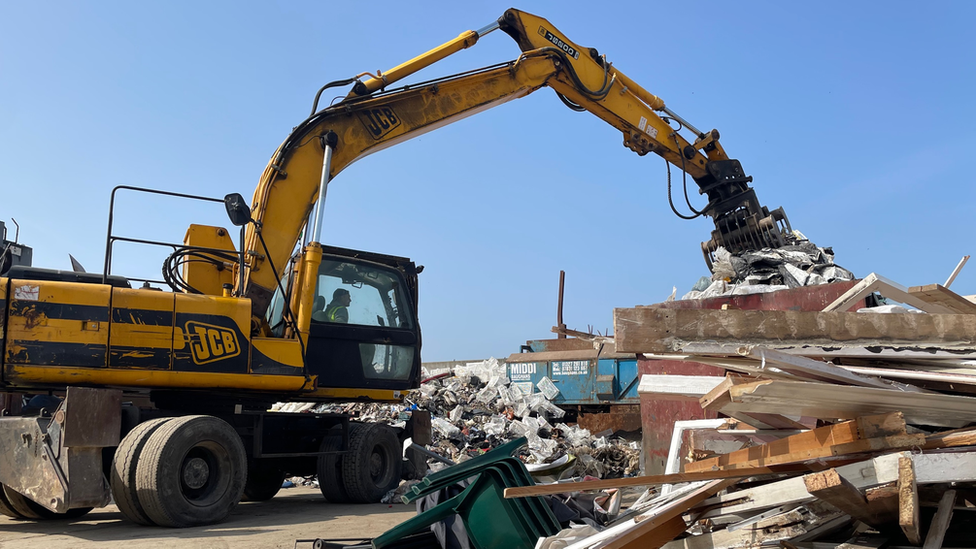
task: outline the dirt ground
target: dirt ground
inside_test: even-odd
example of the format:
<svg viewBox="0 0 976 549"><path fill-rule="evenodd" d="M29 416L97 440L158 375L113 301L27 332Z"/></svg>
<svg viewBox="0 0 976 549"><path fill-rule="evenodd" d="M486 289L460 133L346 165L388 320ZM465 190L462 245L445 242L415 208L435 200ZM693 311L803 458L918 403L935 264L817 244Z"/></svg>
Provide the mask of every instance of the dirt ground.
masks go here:
<svg viewBox="0 0 976 549"><path fill-rule="evenodd" d="M327 503L317 488L296 487L283 490L269 502L242 502L226 521L215 525L183 529L138 526L126 520L114 505L95 510L80 519L69 521L32 522L12 520L0 514L0 549L27 549L57 547L73 549L92 549L106 547L147 548L222 548L247 549L294 548L296 540L356 538L360 539L374 537L415 515L415 506L401 504L341 505ZM311 548L311 542L298 544L298 548Z"/></svg>

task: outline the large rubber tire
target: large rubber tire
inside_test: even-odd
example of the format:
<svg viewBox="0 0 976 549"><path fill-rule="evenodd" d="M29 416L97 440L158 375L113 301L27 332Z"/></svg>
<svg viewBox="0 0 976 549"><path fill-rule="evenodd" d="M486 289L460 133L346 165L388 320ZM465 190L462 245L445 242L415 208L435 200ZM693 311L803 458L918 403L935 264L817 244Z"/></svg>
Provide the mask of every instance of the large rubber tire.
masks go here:
<svg viewBox="0 0 976 549"><path fill-rule="evenodd" d="M243 493L242 501L266 501L272 499L278 492L281 488L285 477L285 472L276 466L267 464L267 462L256 460L250 460L248 464L247 478Z"/></svg>
<svg viewBox="0 0 976 549"><path fill-rule="evenodd" d="M13 506L7 497L5 491L6 487L0 483L0 514L2 514L15 519L29 519L18 512Z"/></svg>
<svg viewBox="0 0 976 549"><path fill-rule="evenodd" d="M138 499L148 517L157 525L169 527L186 527L216 523L224 520L240 501L246 481L247 470L245 450L239 436L227 422L212 416L199 415L176 418L162 425L151 435L137 461L136 483Z"/></svg>
<svg viewBox="0 0 976 549"><path fill-rule="evenodd" d="M159 418L146 421L137 425L124 438L116 450L112 463L110 474L110 485L115 503L124 516L133 522L143 525L153 525L152 521L145 512L138 499L136 483L136 477L137 463L146 443L152 434L161 426L174 418Z"/></svg>
<svg viewBox="0 0 976 549"><path fill-rule="evenodd" d="M14 513L16 518L22 518L32 520L68 520L78 518L90 512L93 507L69 509L66 513L58 513L51 511L27 497L12 489L9 486L3 485L2 489L4 501Z"/></svg>
<svg viewBox="0 0 976 549"><path fill-rule="evenodd" d="M348 503L350 499L345 489L342 474L342 468L343 454L323 454L318 457L317 464L317 474L320 490L325 498L332 503ZM340 451L342 446L341 428L333 428L329 436L324 438L320 446L320 451ZM360 424L350 424L350 429L358 428Z"/></svg>
<svg viewBox="0 0 976 549"><path fill-rule="evenodd" d="M41 514L36 511L28 502L33 503L32 501L6 485L2 485L5 497L11 508L25 519L40 520L44 518Z"/></svg>
<svg viewBox="0 0 976 549"><path fill-rule="evenodd" d="M399 484L402 472L402 451L398 440L392 428L382 424L360 424L358 428L352 430L349 443L349 452L343 457L341 469L344 487L351 501L358 503L377 503L391 490L395 489Z"/></svg>

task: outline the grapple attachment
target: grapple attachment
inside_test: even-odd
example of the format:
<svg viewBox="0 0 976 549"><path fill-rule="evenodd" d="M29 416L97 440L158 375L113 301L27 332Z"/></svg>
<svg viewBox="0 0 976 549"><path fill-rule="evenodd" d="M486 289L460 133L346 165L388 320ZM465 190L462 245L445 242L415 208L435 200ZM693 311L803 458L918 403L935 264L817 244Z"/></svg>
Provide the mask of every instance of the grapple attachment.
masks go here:
<svg viewBox="0 0 976 549"><path fill-rule="evenodd" d="M710 240L702 243L703 256L711 271L715 252L720 246L733 253L766 248L777 248L787 244L785 235L793 231L782 207L771 211L759 203L754 190L748 185L753 177L745 175L738 160L711 161L707 166L710 178L698 182L702 193L707 194L710 201L703 212L713 219L715 227Z"/></svg>

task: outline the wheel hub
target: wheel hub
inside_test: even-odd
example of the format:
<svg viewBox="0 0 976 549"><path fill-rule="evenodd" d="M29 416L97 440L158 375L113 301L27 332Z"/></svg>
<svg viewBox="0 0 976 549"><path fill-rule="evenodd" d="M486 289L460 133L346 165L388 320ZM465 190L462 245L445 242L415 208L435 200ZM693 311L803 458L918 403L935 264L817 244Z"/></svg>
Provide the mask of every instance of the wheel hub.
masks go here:
<svg viewBox="0 0 976 549"><path fill-rule="evenodd" d="M378 479L384 474L386 466L384 456L377 452L373 452L370 457L369 462L369 474L374 479Z"/></svg>
<svg viewBox="0 0 976 549"><path fill-rule="evenodd" d="M185 484L192 489L199 489L205 485L210 475L210 469L206 461L199 457L195 457L186 461L184 465L182 477Z"/></svg>

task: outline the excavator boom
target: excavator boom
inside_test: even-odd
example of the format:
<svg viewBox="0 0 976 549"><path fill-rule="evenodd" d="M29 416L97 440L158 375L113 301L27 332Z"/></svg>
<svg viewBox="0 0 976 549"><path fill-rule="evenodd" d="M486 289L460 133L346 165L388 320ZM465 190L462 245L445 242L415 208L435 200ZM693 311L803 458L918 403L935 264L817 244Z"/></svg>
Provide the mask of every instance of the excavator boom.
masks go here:
<svg viewBox="0 0 976 549"><path fill-rule="evenodd" d="M252 210L258 223L248 226L245 247L248 256L244 288L237 288L237 294L251 299L254 318L260 320L279 284L271 265L282 266L296 246L303 227L308 226L313 207L323 200L328 181L357 159L458 120L528 94L544 86L552 88L569 108L594 114L622 132L625 146L642 156L653 151L692 177L709 201L699 214L709 215L716 225L710 240L701 245L710 268L712 254L720 245L734 252L784 244L781 223L789 224L781 208L771 212L760 204L738 160L730 159L720 143L717 129L703 133L665 105L664 101L639 85L605 59L596 49L578 46L543 18L511 8L495 23L477 31L469 31L384 73L340 82L354 85L345 99L313 114L293 131L275 153L264 172L253 197ZM389 92L390 85L463 49L473 46L483 35L499 28L514 39L524 53L512 62ZM689 141L679 133L682 127L694 134Z"/></svg>

